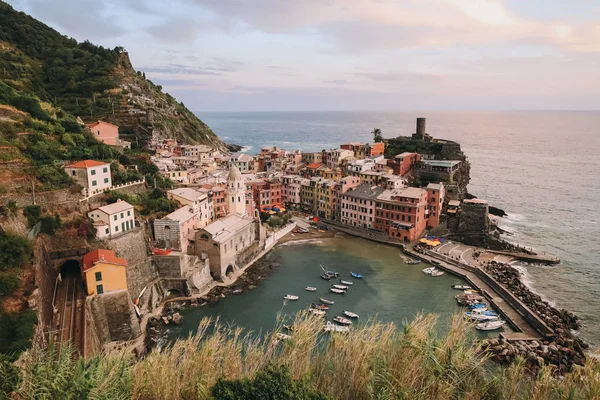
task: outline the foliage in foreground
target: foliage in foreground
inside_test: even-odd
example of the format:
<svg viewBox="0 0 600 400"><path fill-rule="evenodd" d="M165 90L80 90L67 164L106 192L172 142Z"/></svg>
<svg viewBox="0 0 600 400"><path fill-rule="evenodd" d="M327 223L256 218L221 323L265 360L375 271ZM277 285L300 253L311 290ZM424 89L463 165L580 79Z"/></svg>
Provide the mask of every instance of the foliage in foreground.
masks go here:
<svg viewBox="0 0 600 400"><path fill-rule="evenodd" d="M335 334L327 341L319 331L322 322L300 313L294 324L295 329L290 340L281 343L274 339L276 330L263 342L239 329L222 327L217 321L213 330L209 333L211 321L203 320L196 336L175 342L173 346L160 352L153 352L141 361L135 363L123 355L102 356L89 360L73 359L68 351L59 352L31 349L23 359L22 380L15 392L21 398L49 399L54 398L213 399L279 398L316 399L596 399L600 396L600 363L591 356L584 367L578 367L562 381L553 379L549 368L543 368L536 378L526 374L524 363L520 360L508 368L498 367L490 368L486 358L479 355L480 347L472 344L471 326L458 317L453 319L449 332L440 338L435 334L435 316L419 316L400 331L392 324L369 323L347 335Z"/></svg>

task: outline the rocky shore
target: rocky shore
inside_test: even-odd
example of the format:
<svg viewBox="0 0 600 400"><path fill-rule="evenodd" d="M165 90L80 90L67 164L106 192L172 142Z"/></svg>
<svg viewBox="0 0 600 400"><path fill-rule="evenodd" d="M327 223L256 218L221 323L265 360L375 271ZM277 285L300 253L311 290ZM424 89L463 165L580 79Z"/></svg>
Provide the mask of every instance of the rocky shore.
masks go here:
<svg viewBox="0 0 600 400"><path fill-rule="evenodd" d="M492 354L493 359L502 363L510 363L518 356L523 357L534 374L543 365L551 365L556 367L555 371L556 375L563 375L571 370L574 364L581 365L586 361L585 351L589 347L586 343L572 332L580 328L580 322L577 316L566 310L558 310L529 289L521 281L521 275L519 271L510 265L493 261L485 266L485 270L493 276L497 281L508 289L541 318L555 332L555 336L550 340L537 341L533 340L509 341L503 338L495 339L488 339L485 345L485 349Z"/></svg>

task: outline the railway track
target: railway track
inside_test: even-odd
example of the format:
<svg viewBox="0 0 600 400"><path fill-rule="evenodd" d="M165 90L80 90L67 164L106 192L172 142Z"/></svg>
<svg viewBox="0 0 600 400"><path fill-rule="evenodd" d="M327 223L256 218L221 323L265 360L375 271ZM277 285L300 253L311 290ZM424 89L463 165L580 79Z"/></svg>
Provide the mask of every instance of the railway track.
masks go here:
<svg viewBox="0 0 600 400"><path fill-rule="evenodd" d="M59 289L58 293L56 306L58 310L57 319L57 333L56 338L60 347L70 344L77 353L82 354L84 341L83 334L84 312L84 301L83 286L81 280L77 275L69 274L65 274L62 284Z"/></svg>

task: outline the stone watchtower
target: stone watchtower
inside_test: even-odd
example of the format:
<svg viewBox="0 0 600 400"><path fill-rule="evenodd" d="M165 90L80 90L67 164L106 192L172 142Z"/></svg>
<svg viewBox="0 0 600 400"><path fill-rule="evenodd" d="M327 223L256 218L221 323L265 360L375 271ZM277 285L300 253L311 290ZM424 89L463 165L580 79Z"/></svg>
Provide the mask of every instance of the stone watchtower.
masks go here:
<svg viewBox="0 0 600 400"><path fill-rule="evenodd" d="M426 141L431 141L431 137L430 135L426 133L426 118L421 117L416 119L416 133L413 134L412 137L413 140Z"/></svg>
<svg viewBox="0 0 600 400"><path fill-rule="evenodd" d="M228 195L229 215L246 215L246 186L242 175L238 168L233 165L230 169L228 177Z"/></svg>

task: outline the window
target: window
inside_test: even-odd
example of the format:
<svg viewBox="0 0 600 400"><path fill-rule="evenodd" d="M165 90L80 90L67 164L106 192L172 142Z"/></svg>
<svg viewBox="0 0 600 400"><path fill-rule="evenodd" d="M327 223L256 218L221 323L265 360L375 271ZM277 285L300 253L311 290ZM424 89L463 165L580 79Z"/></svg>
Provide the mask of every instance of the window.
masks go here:
<svg viewBox="0 0 600 400"><path fill-rule="evenodd" d="M104 293L103 289L103 285L99 284L101 285L96 285L96 290L97 294L102 294Z"/></svg>
<svg viewBox="0 0 600 400"><path fill-rule="evenodd" d="M112 218L116 221L118 217L117 215L114 215L114 218Z"/></svg>
<svg viewBox="0 0 600 400"><path fill-rule="evenodd" d="M92 182L92 186L97 186L97 181L95 180L93 181Z"/></svg>
<svg viewBox="0 0 600 400"><path fill-rule="evenodd" d="M105 230L105 234L109 234L109 228L106 228Z"/></svg>
<svg viewBox="0 0 600 400"><path fill-rule="evenodd" d="M102 281L102 272L95 272L95 280L98 281Z"/></svg>
<svg viewBox="0 0 600 400"><path fill-rule="evenodd" d="M121 213L120 216L121 219L124 218L124 213Z"/></svg>
<svg viewBox="0 0 600 400"><path fill-rule="evenodd" d="M104 178L104 183L108 183L108 178Z"/></svg>
<svg viewBox="0 0 600 400"><path fill-rule="evenodd" d="M75 176L76 175L76 171L74 169L72 172L72 176Z"/></svg>
<svg viewBox="0 0 600 400"><path fill-rule="evenodd" d="M96 175L96 170L92 169L91 171L91 175Z"/></svg>
<svg viewBox="0 0 600 400"><path fill-rule="evenodd" d="M119 226L117 226L119 225L115 226L115 232L118 232L119 230Z"/></svg>
<svg viewBox="0 0 600 400"><path fill-rule="evenodd" d="M107 173L108 172L108 168L106 167L103 168L103 173Z"/></svg>

